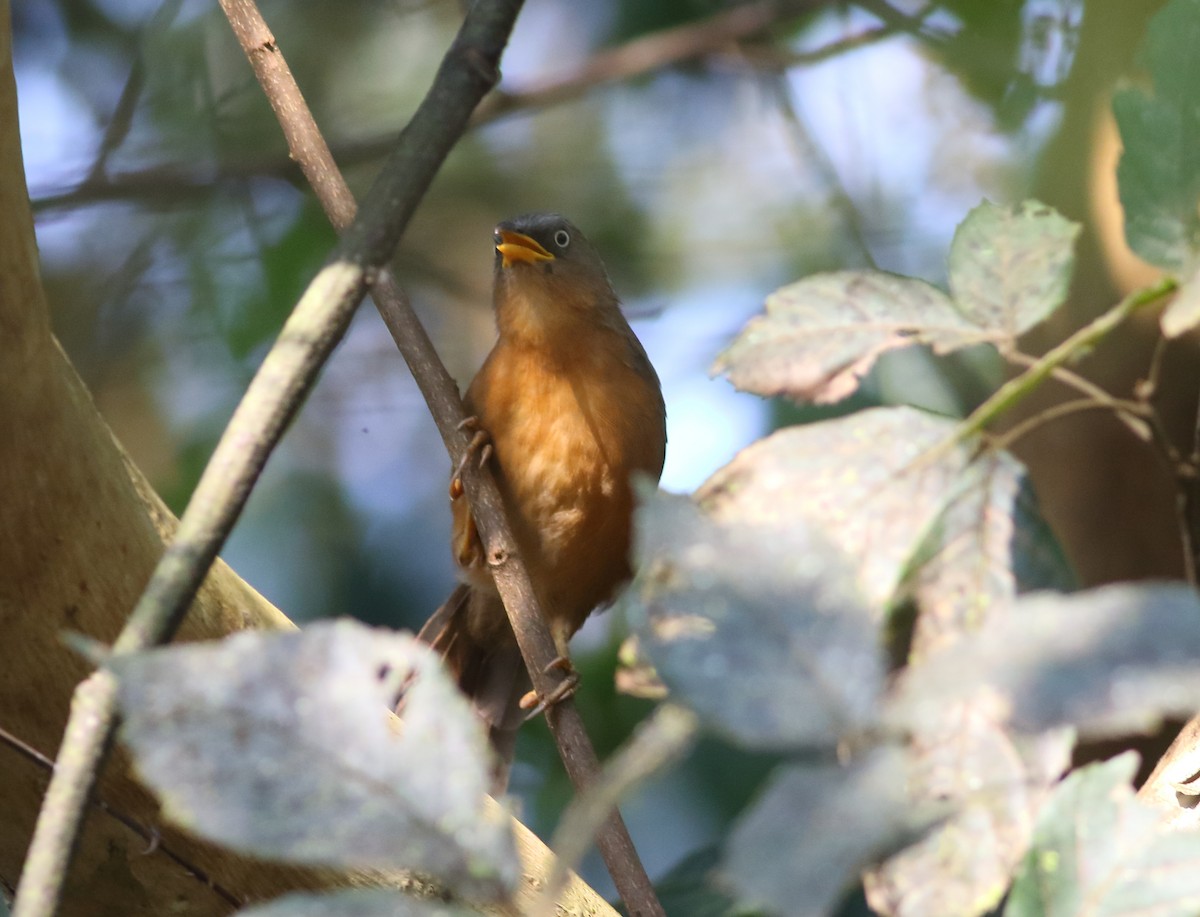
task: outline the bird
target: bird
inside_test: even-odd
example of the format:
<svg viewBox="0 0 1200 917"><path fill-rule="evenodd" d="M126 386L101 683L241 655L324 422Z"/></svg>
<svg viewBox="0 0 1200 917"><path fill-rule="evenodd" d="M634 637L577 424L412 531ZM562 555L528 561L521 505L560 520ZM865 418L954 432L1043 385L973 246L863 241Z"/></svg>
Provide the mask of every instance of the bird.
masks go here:
<svg viewBox="0 0 1200 917"><path fill-rule="evenodd" d="M452 552L462 581L418 635L442 655L449 670L486 725L494 751L493 792L504 790L518 728L527 717L529 678L492 577L459 475L472 456L491 465L513 534L559 654L557 664L570 670L568 641L594 610L609 603L631 575L633 477L639 473L659 482L667 441L665 404L658 375L623 313L598 250L575 225L557 213L532 213L501 222L494 229L493 305L498 338L464 394L467 423L477 433L451 478Z"/></svg>

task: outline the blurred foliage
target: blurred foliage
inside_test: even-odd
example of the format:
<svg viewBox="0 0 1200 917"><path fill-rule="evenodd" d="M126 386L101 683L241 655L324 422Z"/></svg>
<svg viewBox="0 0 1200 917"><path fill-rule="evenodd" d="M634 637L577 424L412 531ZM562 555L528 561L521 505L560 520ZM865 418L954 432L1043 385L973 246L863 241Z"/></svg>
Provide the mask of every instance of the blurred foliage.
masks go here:
<svg viewBox="0 0 1200 917"><path fill-rule="evenodd" d="M1118 18L1109 0L871 1L804 10L764 37L589 91L573 102L511 114L471 134L452 155L400 247L396 268L455 376L465 383L490 346L490 228L498 219L531 209L562 209L596 241L664 380L671 422L666 487L691 490L747 443L770 429L878 404L913 403L959 417L997 385L1004 368L987 353L934 362L923 350L881 361L852 400L820 409L759 401L706 378L709 363L771 290L818 270L869 264L943 284L953 225L981 199L1020 201L1050 175L1086 180L1096 102L1123 73L1111 47L1131 46L1160 0L1123 0ZM156 20L157 0L48 0L13 5L15 48L27 165L56 330L121 438L176 510L182 507L245 382L333 238L291 163L267 105L215 4L186 0ZM449 467L417 394L378 320L362 315L267 472L226 554L236 568L297 619L349 612L374 622L415 626L453 584L444 491ZM385 149L422 94L460 15L451 0L301 4L270 0L263 11L357 192L365 191ZM617 1L582 6L562 0L529 0L504 65L506 90L574 72L592 51L717 14L731 5L717 0ZM658 871L723 836L776 760L707 738L672 778L684 792L629 803L636 836ZM611 690L617 636L600 634L578 640L584 686L578 698L603 755L626 737L648 707ZM522 735L518 784L543 834L570 793L543 726ZM1063 212L1086 226L1078 274L1103 287L1109 274L1094 243L1091 208L1082 192ZM133 93L128 129L105 137L126 87ZM1095 310L1114 299L1101 289L1082 305ZM594 864L585 876L606 888Z"/></svg>

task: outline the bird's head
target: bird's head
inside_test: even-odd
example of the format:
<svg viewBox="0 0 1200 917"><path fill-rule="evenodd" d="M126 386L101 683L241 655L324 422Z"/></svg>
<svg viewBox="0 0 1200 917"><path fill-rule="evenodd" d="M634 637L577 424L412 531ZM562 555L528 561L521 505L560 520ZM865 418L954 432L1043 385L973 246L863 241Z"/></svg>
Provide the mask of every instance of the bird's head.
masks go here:
<svg viewBox="0 0 1200 917"><path fill-rule="evenodd" d="M583 319L605 318L614 310L619 311L616 297L599 254L582 232L570 221L558 214L541 213L526 215L502 222L495 228L495 302L501 325L514 323L531 331Z"/></svg>

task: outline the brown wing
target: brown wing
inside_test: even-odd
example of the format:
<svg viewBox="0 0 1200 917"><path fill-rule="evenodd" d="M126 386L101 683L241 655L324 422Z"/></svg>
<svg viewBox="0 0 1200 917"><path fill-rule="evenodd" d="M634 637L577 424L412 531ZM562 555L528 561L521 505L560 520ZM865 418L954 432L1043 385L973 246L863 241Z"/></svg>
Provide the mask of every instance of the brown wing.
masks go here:
<svg viewBox="0 0 1200 917"><path fill-rule="evenodd" d="M519 704L520 699L531 687L519 649L512 640L489 644L478 641L472 634L468 621L473 614L504 615L498 597L479 593L466 584L460 584L433 614L417 636L444 657L447 668L488 729L490 743L494 752L492 791L493 796L504 791L513 758L517 730L525 719ZM497 607L480 608L480 604Z"/></svg>

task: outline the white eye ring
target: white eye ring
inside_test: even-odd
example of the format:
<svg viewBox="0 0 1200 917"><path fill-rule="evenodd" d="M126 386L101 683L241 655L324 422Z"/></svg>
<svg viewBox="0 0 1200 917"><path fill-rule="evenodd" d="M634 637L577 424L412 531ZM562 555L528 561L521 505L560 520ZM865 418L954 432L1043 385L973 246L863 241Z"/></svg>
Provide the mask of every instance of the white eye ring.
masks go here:
<svg viewBox="0 0 1200 917"><path fill-rule="evenodd" d="M570 235L565 229L560 229L554 233L554 244L563 250L569 246L571 239Z"/></svg>

